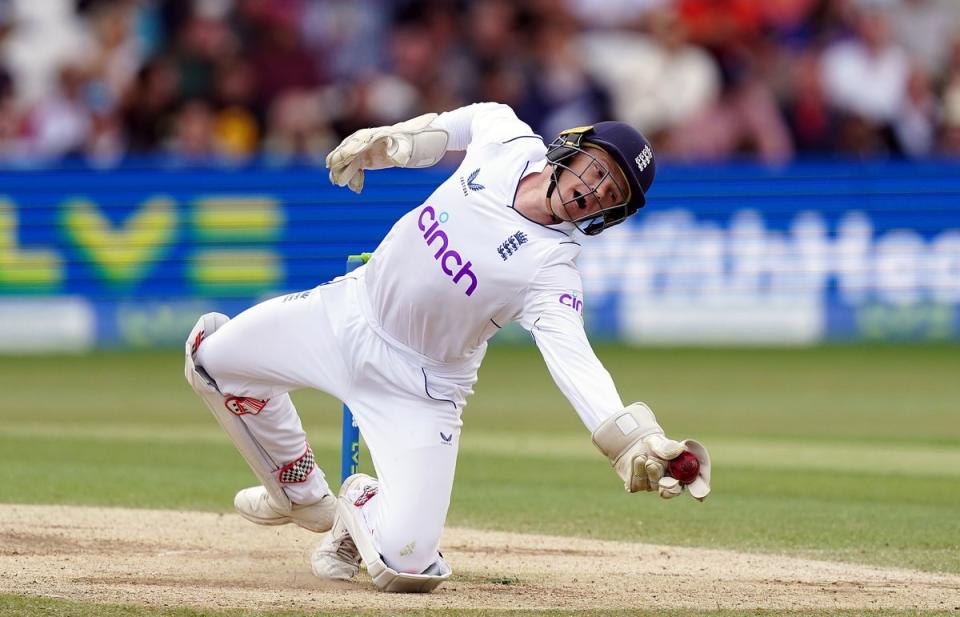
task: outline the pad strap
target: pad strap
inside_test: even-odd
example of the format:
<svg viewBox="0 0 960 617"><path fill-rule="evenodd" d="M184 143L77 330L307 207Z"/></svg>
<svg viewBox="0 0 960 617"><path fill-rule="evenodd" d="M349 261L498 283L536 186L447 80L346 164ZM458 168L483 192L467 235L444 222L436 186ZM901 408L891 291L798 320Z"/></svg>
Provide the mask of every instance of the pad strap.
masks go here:
<svg viewBox="0 0 960 617"><path fill-rule="evenodd" d="M305 451L301 457L281 467L277 473L280 484L300 483L305 481L316 466L314 455L308 444Z"/></svg>

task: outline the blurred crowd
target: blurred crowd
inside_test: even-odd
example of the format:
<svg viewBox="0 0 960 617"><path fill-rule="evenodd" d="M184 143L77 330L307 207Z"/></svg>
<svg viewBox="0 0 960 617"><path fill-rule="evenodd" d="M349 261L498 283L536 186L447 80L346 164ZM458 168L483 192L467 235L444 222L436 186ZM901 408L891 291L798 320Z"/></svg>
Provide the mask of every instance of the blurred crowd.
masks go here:
<svg viewBox="0 0 960 617"><path fill-rule="evenodd" d="M424 112L448 110L475 101L504 101L548 141L561 129L609 118L629 122L650 136L661 154L680 160L756 159L775 164L807 156L898 157L960 157L960 0L0 0L0 160L16 163L80 157L105 165L132 156L157 154L196 163L243 161L260 156L272 161L320 161L339 139L358 128L393 123Z"/></svg>

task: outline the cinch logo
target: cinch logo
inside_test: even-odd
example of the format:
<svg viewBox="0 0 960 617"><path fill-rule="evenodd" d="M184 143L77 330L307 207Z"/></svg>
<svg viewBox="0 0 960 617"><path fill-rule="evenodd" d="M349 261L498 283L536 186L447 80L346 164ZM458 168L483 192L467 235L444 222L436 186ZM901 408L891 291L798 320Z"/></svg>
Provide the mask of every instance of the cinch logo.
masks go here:
<svg viewBox="0 0 960 617"><path fill-rule="evenodd" d="M558 298L560 303L573 309L579 313L582 313L582 299L578 298L576 294L565 293Z"/></svg>
<svg viewBox="0 0 960 617"><path fill-rule="evenodd" d="M653 155L651 149L649 145L646 145L640 153L636 156L635 161L640 172L643 172L650 163Z"/></svg>
<svg viewBox="0 0 960 617"><path fill-rule="evenodd" d="M460 254L454 250L448 250L449 238L443 230L439 229L439 225L447 221L449 216L445 211L438 215L432 207L428 205L421 210L418 219L418 227L423 233L423 237L429 248L438 239L439 247L434 254L434 259L438 261L442 270L446 275L451 277L455 286L463 277L467 277L471 280L465 292L466 296L471 296L477 287L478 283L477 277L470 269L472 262L468 260L464 263ZM461 266L459 270L455 272L450 266L451 262L457 266ZM426 227L430 221L432 225Z"/></svg>

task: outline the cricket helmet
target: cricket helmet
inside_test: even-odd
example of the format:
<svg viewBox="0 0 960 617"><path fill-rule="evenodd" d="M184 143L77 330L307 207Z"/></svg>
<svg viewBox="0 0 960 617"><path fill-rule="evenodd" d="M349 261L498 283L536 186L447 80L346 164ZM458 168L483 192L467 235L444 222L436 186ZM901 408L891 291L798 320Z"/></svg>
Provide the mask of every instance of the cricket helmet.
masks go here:
<svg viewBox="0 0 960 617"><path fill-rule="evenodd" d="M607 208L585 219L572 221L585 235L594 235L623 221L645 205L647 192L654 181L656 165L652 149L648 140L638 131L626 123L615 121L604 121L593 125L573 128L563 131L548 147L546 158L553 166L553 177L547 194L548 199L556 187L560 174L564 171L574 172L565 164L579 152L595 158L589 152L590 147L602 149L615 161L627 183L627 187L622 187L622 194L626 196L623 202Z"/></svg>

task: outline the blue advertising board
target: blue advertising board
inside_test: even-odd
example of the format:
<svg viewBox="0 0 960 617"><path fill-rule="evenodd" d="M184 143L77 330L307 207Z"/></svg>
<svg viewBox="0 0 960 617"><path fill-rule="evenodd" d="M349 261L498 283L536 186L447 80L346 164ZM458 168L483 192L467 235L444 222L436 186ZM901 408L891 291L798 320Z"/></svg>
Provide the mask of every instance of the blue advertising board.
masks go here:
<svg viewBox="0 0 960 617"><path fill-rule="evenodd" d="M825 340L955 340L960 330L960 166L955 163L829 163L795 165L781 170L742 165L707 168L670 168L660 175L650 207L629 224L610 230L584 250L581 262L591 314L597 327L630 340L649 343L738 343L810 344Z"/></svg>
<svg viewBox="0 0 960 617"><path fill-rule="evenodd" d="M821 162L776 169L742 164L707 167L663 166L646 209L626 223L585 241L580 263L584 276L584 315L592 334L651 344L811 344L826 340L956 340L960 334L960 165L953 163L859 163ZM267 167L183 169L161 165L133 164L104 171L73 166L0 172L0 351L81 350L96 346L152 347L179 344L199 313L216 309L233 315L257 300L314 286L342 273L346 256L374 248L396 218L425 199L450 169L390 170L370 174L362 196L329 185L324 169Z"/></svg>

